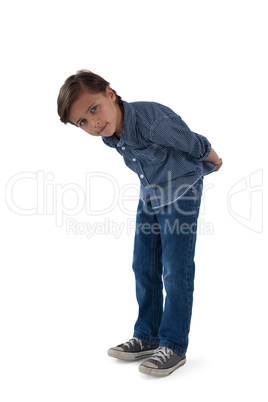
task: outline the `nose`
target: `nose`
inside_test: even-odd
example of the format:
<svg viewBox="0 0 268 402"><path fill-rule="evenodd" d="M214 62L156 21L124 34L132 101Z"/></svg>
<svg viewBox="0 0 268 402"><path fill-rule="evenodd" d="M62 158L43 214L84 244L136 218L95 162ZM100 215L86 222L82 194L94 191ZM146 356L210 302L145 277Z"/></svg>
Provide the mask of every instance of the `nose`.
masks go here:
<svg viewBox="0 0 268 402"><path fill-rule="evenodd" d="M93 123L93 126L95 129L99 127L100 123L100 121L99 120L91 122Z"/></svg>

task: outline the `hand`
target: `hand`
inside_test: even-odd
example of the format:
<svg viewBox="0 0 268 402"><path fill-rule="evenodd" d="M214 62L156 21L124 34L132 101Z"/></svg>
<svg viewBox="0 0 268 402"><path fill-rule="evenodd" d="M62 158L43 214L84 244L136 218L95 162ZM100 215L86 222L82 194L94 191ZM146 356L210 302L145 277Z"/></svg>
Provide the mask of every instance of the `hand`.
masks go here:
<svg viewBox="0 0 268 402"><path fill-rule="evenodd" d="M223 164L222 159L223 158L219 158L219 163L215 164L216 167L217 165L217 169L214 170L217 171L218 171L222 165Z"/></svg>

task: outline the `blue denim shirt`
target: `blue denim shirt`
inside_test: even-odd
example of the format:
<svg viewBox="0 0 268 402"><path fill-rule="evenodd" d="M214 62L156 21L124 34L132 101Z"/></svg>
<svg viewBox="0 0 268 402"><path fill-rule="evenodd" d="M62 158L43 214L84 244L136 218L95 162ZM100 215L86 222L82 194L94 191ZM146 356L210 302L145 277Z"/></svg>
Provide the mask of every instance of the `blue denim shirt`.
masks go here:
<svg viewBox="0 0 268 402"><path fill-rule="evenodd" d="M199 179L215 170L217 166L205 161L211 150L211 145L205 136L192 132L180 117L168 107L154 102L134 102L130 103L123 101L124 111L124 121L120 140L116 138L115 134L110 137L102 137L105 144L116 149L118 153L122 155L125 163L132 171L136 172L140 180L140 197L145 202L149 197L154 210L173 202L179 198Z"/></svg>

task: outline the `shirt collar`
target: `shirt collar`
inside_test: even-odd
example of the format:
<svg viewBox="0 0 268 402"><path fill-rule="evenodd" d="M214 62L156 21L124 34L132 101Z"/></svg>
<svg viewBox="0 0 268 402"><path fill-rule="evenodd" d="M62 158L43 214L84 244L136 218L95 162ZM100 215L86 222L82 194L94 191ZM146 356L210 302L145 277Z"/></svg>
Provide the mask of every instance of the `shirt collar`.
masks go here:
<svg viewBox="0 0 268 402"><path fill-rule="evenodd" d="M123 102L124 110L124 120L120 140L118 140L114 134L110 137L102 137L103 142L107 145L111 146L112 147L121 146L124 144L130 145L132 146L136 145L137 140L136 135L136 115L134 107L129 103L125 101L121 101Z"/></svg>

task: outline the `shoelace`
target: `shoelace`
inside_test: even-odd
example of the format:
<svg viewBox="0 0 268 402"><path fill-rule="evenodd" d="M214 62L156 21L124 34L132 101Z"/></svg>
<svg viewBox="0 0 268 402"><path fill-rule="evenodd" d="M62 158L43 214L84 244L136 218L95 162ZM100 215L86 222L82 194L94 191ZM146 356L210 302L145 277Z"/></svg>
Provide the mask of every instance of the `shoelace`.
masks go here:
<svg viewBox="0 0 268 402"><path fill-rule="evenodd" d="M164 347L158 347L160 348L156 349L152 357L150 358L153 360L158 361L163 365L170 357L174 355L174 353L171 349Z"/></svg>
<svg viewBox="0 0 268 402"><path fill-rule="evenodd" d="M131 346L132 347L136 345L134 344L139 344L141 348L141 350L143 349L143 345L141 340L136 338L133 338L128 341L123 344L126 345L128 348L129 350Z"/></svg>

